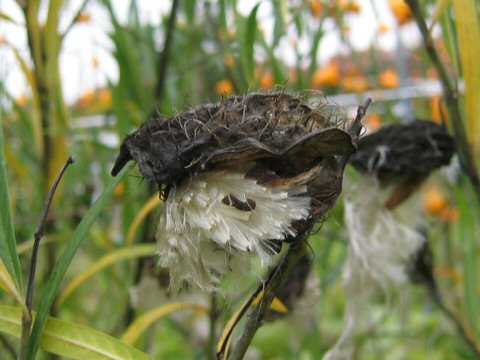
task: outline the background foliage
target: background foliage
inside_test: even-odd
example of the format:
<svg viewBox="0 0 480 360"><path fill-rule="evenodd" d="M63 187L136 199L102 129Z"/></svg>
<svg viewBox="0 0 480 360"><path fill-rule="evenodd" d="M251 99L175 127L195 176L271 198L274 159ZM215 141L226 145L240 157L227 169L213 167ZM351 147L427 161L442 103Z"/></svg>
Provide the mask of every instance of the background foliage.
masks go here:
<svg viewBox="0 0 480 360"><path fill-rule="evenodd" d="M31 338L22 346L24 358L45 358L56 354L69 358L159 358L194 359L210 356L218 333L257 281L249 278L245 284L225 284L236 289L230 297L213 300L198 293L170 299L164 292L164 275L153 266L155 215L161 205L154 188L143 182L135 168L112 180L109 173L121 139L145 120L159 113L169 115L194 105L219 100L222 96L261 89L272 90L277 85L288 91L316 90L351 111L368 95L375 100L364 123L370 132L387 123L405 122L417 116L452 125L446 113L437 71L431 64L421 40L413 44L404 38L416 33L411 12L403 0L372 1L373 6L387 6L395 22L388 24L379 16L372 18L379 28L366 48L359 49L352 36L363 25L354 21L365 10L363 1L262 1L246 7L234 1L172 1L155 22L143 20L138 0L130 2L127 18L119 18L112 1L19 1L0 3L0 24L21 34L24 41L11 42L7 33L0 32L0 155L0 352L14 359L19 350L22 307L24 314L27 272L35 233L45 197L67 155L75 155L76 163L69 168L54 199L40 247L33 310L37 311ZM446 301L478 342L480 338L479 223L480 206L464 173L454 164L447 170L434 176L423 190L421 200L436 259L435 272ZM291 316L265 325L256 336L249 356L253 358L317 359L333 345L342 327L343 299L340 274L345 257L346 234L342 221L342 205L340 200L321 230L309 240L315 255L315 273L319 279L307 324ZM480 145L480 75L477 60L480 55L479 6L474 0L422 1L422 8L441 58L458 94L470 148L476 156ZM432 304L421 288L411 286L408 303L397 306L379 328L358 341L358 359L474 358L447 318ZM60 60L68 50L71 32L80 27L105 30L109 46L98 50L109 53L119 75L99 84L95 81L72 101L66 102L64 92L70 77L61 71ZM104 77L108 61L93 54L90 62L81 66L91 68L93 76ZM6 86L10 67L22 72L21 93ZM324 58L321 45L334 33L339 50ZM392 51L386 51L381 38L399 33ZM382 302L371 305L381 310Z"/></svg>

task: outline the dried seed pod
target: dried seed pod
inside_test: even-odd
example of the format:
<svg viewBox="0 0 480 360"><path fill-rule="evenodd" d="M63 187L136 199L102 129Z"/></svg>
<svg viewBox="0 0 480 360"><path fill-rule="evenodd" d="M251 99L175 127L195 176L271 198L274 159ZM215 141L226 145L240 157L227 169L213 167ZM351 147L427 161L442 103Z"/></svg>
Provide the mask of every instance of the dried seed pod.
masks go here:
<svg viewBox="0 0 480 360"><path fill-rule="evenodd" d="M454 139L449 135L444 127L430 121L422 120L416 120L410 123L385 126L372 134L361 137L358 142L358 152L350 157L349 161L358 171L374 173L382 183L386 183L407 177L423 177L440 167L448 164L455 150Z"/></svg>
<svg viewBox="0 0 480 360"><path fill-rule="evenodd" d="M265 265L281 242L294 239L299 234L309 230L316 220L320 219L333 204L341 190L343 165L337 161L337 156L349 156L355 149L358 123L353 131L346 118L336 107L324 103L314 106L308 105L300 96L283 93L252 93L244 96L233 96L217 104L207 104L166 119L154 119L142 125L140 129L125 138L112 171L113 176L130 160L135 160L144 178L158 183L166 199L156 235L159 244L160 264L170 269L173 290L179 289L183 280L212 291L224 274L231 271L235 262L249 253L256 253Z"/></svg>

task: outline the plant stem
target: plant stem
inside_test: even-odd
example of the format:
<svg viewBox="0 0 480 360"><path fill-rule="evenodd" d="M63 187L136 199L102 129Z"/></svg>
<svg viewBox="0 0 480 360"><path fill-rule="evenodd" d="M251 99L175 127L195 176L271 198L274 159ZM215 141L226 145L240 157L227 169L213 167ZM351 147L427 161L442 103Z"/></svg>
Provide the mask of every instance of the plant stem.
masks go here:
<svg viewBox="0 0 480 360"><path fill-rule="evenodd" d="M40 242L44 235L47 221L48 212L56 190L61 180L61 179L69 165L74 163L74 159L70 156L58 174L47 196L43 206L38 227L34 235L34 241L30 263L29 275L27 287L26 304L27 308L29 311L29 316L23 315L22 318L21 343L19 357L21 360L26 359L27 344L29 340L32 321L31 313L34 293L34 283L38 253Z"/></svg>
<svg viewBox="0 0 480 360"><path fill-rule="evenodd" d="M406 0L411 10L423 38L425 49L431 61L438 73L443 89L443 95L446 102L447 108L452 125L455 138L458 148L458 153L461 165L473 187L478 203L480 203L480 180L476 166L475 160L470 146L466 134L461 114L458 100L459 96L458 91L454 88L445 68L442 63L439 55L434 45L434 42L428 29L420 6L418 0Z"/></svg>
<svg viewBox="0 0 480 360"><path fill-rule="evenodd" d="M297 263L300 258L305 254L307 248L305 239L299 239L299 241L290 246L285 256L272 272L264 286L263 290L264 292L261 300L250 312L247 316L245 325L239 338L233 346L231 354L225 354L228 360L239 360L243 358L256 332L263 323L264 316L269 309L272 302L276 294L288 277L292 269Z"/></svg>

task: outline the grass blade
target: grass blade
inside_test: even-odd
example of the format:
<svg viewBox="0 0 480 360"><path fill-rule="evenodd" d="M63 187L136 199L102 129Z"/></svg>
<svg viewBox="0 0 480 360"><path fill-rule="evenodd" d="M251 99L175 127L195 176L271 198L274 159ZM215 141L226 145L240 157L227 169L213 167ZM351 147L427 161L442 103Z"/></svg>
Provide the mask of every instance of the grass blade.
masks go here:
<svg viewBox="0 0 480 360"><path fill-rule="evenodd" d="M81 244L85 239L94 221L102 209L110 199L115 188L129 170L127 166L119 175L110 182L102 194L90 209L75 230L68 242L66 248L56 264L52 274L48 280L44 290L33 326L28 348L28 359L34 359L37 351L43 327L47 318L48 313L52 305L60 284L76 252Z"/></svg>
<svg viewBox="0 0 480 360"><path fill-rule="evenodd" d="M90 266L87 270L75 277L69 284L59 297L58 302L61 305L82 283L100 271L115 263L123 260L154 255L156 248L156 244L143 244L141 245L125 247L109 253L101 258Z"/></svg>
<svg viewBox="0 0 480 360"><path fill-rule="evenodd" d="M15 283L17 289L19 289L22 293L22 280L19 260L16 245L16 240L14 232L13 224L10 206L10 200L4 154L3 131L3 127L0 123L0 215L0 257L6 269Z"/></svg>
<svg viewBox="0 0 480 360"><path fill-rule="evenodd" d="M480 128L479 124L480 118L480 68L478 65L478 59L480 56L480 28L478 15L476 7L475 0L454 0L455 19L458 41L463 78L465 82L465 100L467 124L467 134L470 134L470 142L473 146L475 152L479 151L480 141Z"/></svg>
<svg viewBox="0 0 480 360"><path fill-rule="evenodd" d="M124 343L129 344L134 344L140 336L144 333L147 328L160 318L178 310L192 309L197 312L202 313L207 313L208 309L201 305L193 303L180 302L173 303L162 305L152 309L140 316L130 325L122 336L121 339Z"/></svg>
<svg viewBox="0 0 480 360"><path fill-rule="evenodd" d="M148 360L153 359L146 354L106 334L88 327L50 317L46 319L44 330L40 342L42 348L51 353L59 355L66 358L83 360L86 359L131 359ZM14 307L0 305L0 332L6 333L14 336L19 337L21 329L21 309Z"/></svg>

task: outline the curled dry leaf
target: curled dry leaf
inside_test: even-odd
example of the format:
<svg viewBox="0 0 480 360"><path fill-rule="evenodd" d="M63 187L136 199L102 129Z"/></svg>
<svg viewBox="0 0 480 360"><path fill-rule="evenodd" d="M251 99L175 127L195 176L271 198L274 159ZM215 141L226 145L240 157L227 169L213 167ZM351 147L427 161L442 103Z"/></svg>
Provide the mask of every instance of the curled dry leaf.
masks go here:
<svg viewBox="0 0 480 360"><path fill-rule="evenodd" d="M355 151L356 135L343 112L337 107L325 103L309 104L301 96L282 93L252 93L244 96L232 96L216 104L207 104L165 119L153 119L144 124L135 132L125 138L112 171L113 176L130 160L135 160L144 179L157 183L166 201L156 235L159 244L160 264L170 269L172 290L179 290L185 280L209 291L216 291L216 285L227 272L235 271L234 263L239 263L245 274L245 260L250 252L257 254L265 265L276 251L282 241L292 241L301 233L308 231L334 203L341 190L343 167L337 158L347 156Z"/></svg>

